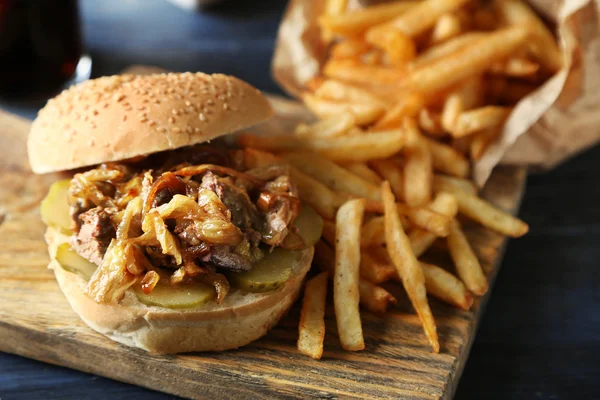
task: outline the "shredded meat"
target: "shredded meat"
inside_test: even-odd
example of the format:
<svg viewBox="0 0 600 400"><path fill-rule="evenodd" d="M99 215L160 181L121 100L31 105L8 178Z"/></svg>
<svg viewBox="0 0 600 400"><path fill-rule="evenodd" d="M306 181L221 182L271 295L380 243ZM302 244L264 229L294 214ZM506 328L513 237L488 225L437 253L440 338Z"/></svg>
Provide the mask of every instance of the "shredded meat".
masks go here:
<svg viewBox="0 0 600 400"><path fill-rule="evenodd" d="M223 271L248 271L269 247L302 248L304 242L289 228L299 212L299 199L297 191L289 178L289 167L279 165L245 170L243 154L221 146L200 145L129 160L119 163L108 163L76 175L71 182L69 197L74 230L71 242L73 249L87 259L101 266L88 285L88 294L98 301L112 301L132 284L140 284L145 292L150 292L159 280L166 276L169 282L176 285L182 282L202 282L214 286L218 302L222 301L230 288Z"/></svg>
<svg viewBox="0 0 600 400"><path fill-rule="evenodd" d="M117 234L111 220L111 214L105 209L97 207L89 210L78 215L79 227L79 233L71 238L71 245L75 251L85 258L94 263L100 265L104 255L112 238Z"/></svg>

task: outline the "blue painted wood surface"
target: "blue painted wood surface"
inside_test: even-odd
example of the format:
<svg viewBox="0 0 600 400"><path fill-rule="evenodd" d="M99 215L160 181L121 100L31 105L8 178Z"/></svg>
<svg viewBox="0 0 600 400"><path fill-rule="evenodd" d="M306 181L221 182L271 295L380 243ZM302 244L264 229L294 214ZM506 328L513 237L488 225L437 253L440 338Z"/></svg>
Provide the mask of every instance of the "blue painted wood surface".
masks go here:
<svg viewBox="0 0 600 400"><path fill-rule="evenodd" d="M596 147L551 172L530 178L520 216L531 224L531 231L526 237L510 243L455 399L585 399L600 398L600 262L600 177L600 147ZM156 65L175 71L196 70L234 74L267 92L282 93L270 77L269 68L277 27L286 3L282 0L257 1L230 0L198 14L187 13L162 0L83 0L81 4L87 47L94 60L93 74L97 76L115 73L134 63ZM166 399L170 396L118 382L0 352L0 399L64 398L81 399ZM5 105L6 108L32 118L40 104Z"/></svg>

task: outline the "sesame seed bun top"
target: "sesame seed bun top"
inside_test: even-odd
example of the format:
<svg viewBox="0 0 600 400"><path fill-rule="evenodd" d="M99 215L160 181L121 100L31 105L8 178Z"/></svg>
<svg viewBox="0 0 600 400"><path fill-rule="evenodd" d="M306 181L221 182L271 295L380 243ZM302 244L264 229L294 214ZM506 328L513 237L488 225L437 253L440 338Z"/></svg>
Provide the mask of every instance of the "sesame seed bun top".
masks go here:
<svg viewBox="0 0 600 400"><path fill-rule="evenodd" d="M84 82L64 91L46 104L33 123L28 139L29 160L33 171L39 173L65 170L125 159L203 142L260 123L272 115L271 107L265 97L255 88L236 78L219 74L208 75L201 73L170 73L141 76L127 75L105 77Z"/></svg>

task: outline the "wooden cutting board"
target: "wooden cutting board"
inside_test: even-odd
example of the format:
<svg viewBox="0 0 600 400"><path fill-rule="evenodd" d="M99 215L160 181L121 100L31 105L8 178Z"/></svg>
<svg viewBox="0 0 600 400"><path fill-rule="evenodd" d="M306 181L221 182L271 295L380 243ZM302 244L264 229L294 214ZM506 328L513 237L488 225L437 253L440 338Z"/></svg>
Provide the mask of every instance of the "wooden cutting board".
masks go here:
<svg viewBox="0 0 600 400"><path fill-rule="evenodd" d="M27 161L25 143L30 121L0 112L0 350L190 398L304 398L312 396L324 398L394 398L427 399L451 398L456 388L471 346L486 298L477 301L469 312L457 310L432 299L431 304L438 326L441 348L440 354L432 354L416 314L405 298L400 298L399 305L383 318L363 312L366 351L346 353L339 345L332 307L328 309L324 357L319 362L298 354L295 348L299 313L298 305L264 338L242 349L215 354L156 356L115 343L89 329L71 309L59 289L52 272L46 268L48 257L43 235L45 228L40 219L38 204L57 175L36 176L31 173ZM516 212L524 189L525 170L516 168L498 168L484 190L484 197L507 211ZM475 226L468 226L468 233L486 272L493 282L501 259L505 241L502 237ZM290 122L286 116L297 115L297 106L288 101L276 101L276 109L283 117L270 124L280 128Z"/></svg>

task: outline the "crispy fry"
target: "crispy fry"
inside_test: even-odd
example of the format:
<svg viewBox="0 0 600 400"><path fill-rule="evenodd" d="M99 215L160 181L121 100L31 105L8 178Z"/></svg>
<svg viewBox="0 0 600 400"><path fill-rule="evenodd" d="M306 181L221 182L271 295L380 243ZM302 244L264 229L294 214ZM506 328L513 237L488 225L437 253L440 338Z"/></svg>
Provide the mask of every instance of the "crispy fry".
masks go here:
<svg viewBox="0 0 600 400"><path fill-rule="evenodd" d="M384 33L377 44L377 46L385 50L392 64L400 67L404 65L415 58L416 54L416 46L413 40L399 31L395 30L389 30Z"/></svg>
<svg viewBox="0 0 600 400"><path fill-rule="evenodd" d="M406 160L404 170L404 198L407 204L411 206L419 206L428 203L431 199L433 175L432 166L432 157L428 143L421 134L416 125L415 119L407 119L405 122L405 129L407 136L406 145L404 150Z"/></svg>
<svg viewBox="0 0 600 400"><path fill-rule="evenodd" d="M495 141L499 137L501 133L500 127L492 127L481 132L475 135L472 139L470 146L470 155L472 159L476 161L480 159L483 155L491 143Z"/></svg>
<svg viewBox="0 0 600 400"><path fill-rule="evenodd" d="M376 121L385 111L384 106L368 103L345 101L341 101L322 98L309 93L305 93L301 96L305 104L313 113L322 118L326 118L349 112L353 113L357 125L365 125Z"/></svg>
<svg viewBox="0 0 600 400"><path fill-rule="evenodd" d="M448 55L414 70L403 79L402 86L405 90L421 93L435 93L452 86L468 77L482 73L496 61L504 59L524 46L529 36L529 30L522 26L516 26L500 30L488 34L456 52Z"/></svg>
<svg viewBox="0 0 600 400"><path fill-rule="evenodd" d="M238 143L242 146L271 151L289 151L297 149L312 150L319 152L334 161L344 162L355 161L359 162L373 159L386 158L398 152L404 144L404 131L397 129L386 131L379 131L367 134L348 135L329 139L317 138L307 138L302 141L292 136L275 136L263 137L245 134L238 137Z"/></svg>
<svg viewBox="0 0 600 400"><path fill-rule="evenodd" d="M459 177L467 177L470 173L470 163L464 156L449 146L439 142L426 138L432 157L433 166L435 170Z"/></svg>
<svg viewBox="0 0 600 400"><path fill-rule="evenodd" d="M488 282L483 272L480 264L457 220L452 222L450 234L447 238L448 249L455 265L457 273L460 278L471 292L477 295L484 295L488 289Z"/></svg>
<svg viewBox="0 0 600 400"><path fill-rule="evenodd" d="M559 70L562 65L562 56L553 35L537 15L533 11L530 7L518 0L504 0L500 1L496 0L494 3L494 8L502 20L508 24L526 26L533 31L532 38L527 44L527 48L531 55L536 59L547 69L552 72Z"/></svg>
<svg viewBox="0 0 600 400"><path fill-rule="evenodd" d="M481 77L477 76L467 80L457 88L449 94L445 101L441 117L441 124L444 130L449 132L453 130L456 123L461 113L474 107L480 105L483 98L483 90Z"/></svg>
<svg viewBox="0 0 600 400"><path fill-rule="evenodd" d="M425 101L423 96L413 93L409 93L399 98L401 99L378 120L374 127L376 130L393 128L394 127L400 127L404 118L417 116L420 110L424 107Z"/></svg>
<svg viewBox="0 0 600 400"><path fill-rule="evenodd" d="M323 217L327 219L333 219L335 215L335 211L340 201L337 195L324 185L311 177L299 171L291 166L290 171L291 177L298 188L301 198L312 207ZM248 148L244 148L244 162L247 168L255 168L268 165L277 164L285 164L284 160L272 154L254 149Z"/></svg>
<svg viewBox="0 0 600 400"><path fill-rule="evenodd" d="M437 21L433 29L431 37L431 43L440 43L457 36L461 33L462 29L460 20L457 15L452 14L448 13L441 16Z"/></svg>
<svg viewBox="0 0 600 400"><path fill-rule="evenodd" d="M521 220L497 208L484 200L466 192L457 186L439 180L434 183L434 187L436 191L445 191L453 194L458 202L460 213L495 231L510 237L519 237L528 232L529 228L527 224Z"/></svg>
<svg viewBox="0 0 600 400"><path fill-rule="evenodd" d="M445 185L451 185L457 187L465 192L475 196L478 194L478 190L475 184L471 181L466 179L460 178L445 175L435 174L434 177L434 185L439 185L437 186L442 187Z"/></svg>
<svg viewBox="0 0 600 400"><path fill-rule="evenodd" d="M415 37L434 27L438 18L445 14L458 9L469 0L426 0L419 3L391 21L374 27L368 30L366 34L367 41L373 44L377 43L385 32L389 30L397 30L410 37Z"/></svg>
<svg viewBox="0 0 600 400"><path fill-rule="evenodd" d="M331 16L329 15L321 17L319 20L320 25L335 33L345 36L357 36L373 26L391 20L405 12L414 5L417 1L403 1L401 2L392 2L379 4L353 11L347 12L341 15Z"/></svg>
<svg viewBox="0 0 600 400"><path fill-rule="evenodd" d="M396 68L390 68L386 67L360 64L357 60L343 59L345 60L330 60L324 65L323 70L324 75L331 78L358 84L365 84L369 85L375 83L386 85L391 85L398 84L405 74L403 70Z"/></svg>
<svg viewBox="0 0 600 400"><path fill-rule="evenodd" d="M513 77L524 78L533 76L538 72L540 65L523 57L514 57L504 61L492 64L488 70L488 72L492 74L505 75L509 77Z"/></svg>
<svg viewBox="0 0 600 400"><path fill-rule="evenodd" d="M384 182L381 188L385 211L385 233L388 252L411 302L417 313L434 352L439 352L439 344L436 326L435 322L427 301L425 285L425 278L421 267L412 251L411 245L402 227L393 195L389 183Z"/></svg>
<svg viewBox="0 0 600 400"><path fill-rule="evenodd" d="M324 319L328 278L328 272L324 272L311 279L306 284L301 312L299 326L299 338L297 343L297 347L300 352L315 359L320 359L323 352L323 345L325 333L325 324Z"/></svg>
<svg viewBox="0 0 600 400"><path fill-rule="evenodd" d="M313 93L318 97L346 102L369 104L375 106L385 108L386 104L380 99L366 90L334 79L328 79Z"/></svg>
<svg viewBox="0 0 600 400"><path fill-rule="evenodd" d="M311 141L311 147L335 161L345 162L348 161L356 161L361 162L374 159L386 158L398 152L403 147L405 136L403 130L397 129L396 130L380 131L362 135L347 136L326 140Z"/></svg>
<svg viewBox="0 0 600 400"><path fill-rule="evenodd" d="M315 137L326 138L340 136L344 135L352 128L356 126L356 119L353 113L349 111L327 118L323 119L310 125L300 124L297 127L295 131L296 136L301 137Z"/></svg>
<svg viewBox="0 0 600 400"><path fill-rule="evenodd" d="M369 163L379 176L390 183L393 192L397 199L404 200L404 183L402 167L393 159L387 159L383 160L374 160Z"/></svg>
<svg viewBox="0 0 600 400"><path fill-rule="evenodd" d="M406 217L411 224L415 227L431 232L436 236L443 237L447 236L449 229L450 219L446 216L431 210L431 208L417 207L410 207L404 204L397 203L398 212L401 217ZM381 217L370 220L366 226L369 225L366 229L363 229L363 233L368 232L369 236L373 236L384 230L382 227L375 228L376 224L383 224ZM383 213L383 202L372 201L367 203L366 208L367 212Z"/></svg>
<svg viewBox="0 0 600 400"><path fill-rule="evenodd" d="M445 57L455 53L473 44L485 36L485 33L479 32L468 32L445 42L431 47L426 50L417 57L410 65L410 69L417 69L425 66Z"/></svg>
<svg viewBox="0 0 600 400"><path fill-rule="evenodd" d="M346 350L355 351L364 349L364 343L359 308L359 277L360 253L360 237L365 201L361 199L355 199L344 203L339 209L336 216L336 237L335 260L334 289L334 305L339 335L342 347Z"/></svg>
<svg viewBox="0 0 600 400"><path fill-rule="evenodd" d="M339 15L343 15L347 7L347 0L325 0L324 16L329 16L334 17ZM329 43L333 38L333 33L326 27L322 27L321 32L321 38L324 43Z"/></svg>
<svg viewBox="0 0 600 400"><path fill-rule="evenodd" d="M502 125L512 110L511 108L498 106L486 106L469 111L462 112L457 119L451 132L452 136L459 138L488 129L497 128Z"/></svg>
<svg viewBox="0 0 600 400"><path fill-rule="evenodd" d="M442 268L434 265L420 262L425 278L425 282L427 293L447 303L455 306L464 310L469 310L473 302L473 298L460 280L453 275Z"/></svg>
<svg viewBox="0 0 600 400"><path fill-rule="evenodd" d="M395 268L389 263L383 263L376 259L369 253L369 249L364 249L361 254L360 271L360 276L365 279L376 284L378 284L392 279L396 273Z"/></svg>
<svg viewBox="0 0 600 400"><path fill-rule="evenodd" d="M446 135L444 129L441 124L440 114L434 112L427 108L423 108L419 113L418 118L419 127L426 132L431 136L438 137L442 137Z"/></svg>
<svg viewBox="0 0 600 400"><path fill-rule="evenodd" d="M428 209L451 219L455 217L458 211L458 205L456 200L453 195L445 192L440 192L432 202L428 205ZM416 257L420 257L424 253L431 247L436 240L438 236L432 232L418 228L411 231L408 236L414 253ZM449 219L449 224L452 222Z"/></svg>
<svg viewBox="0 0 600 400"><path fill-rule="evenodd" d="M315 153L299 151L284 153L284 158L296 168L326 185L335 191L343 191L355 196L373 200L380 200L380 194L377 189L376 185L359 177L324 157Z"/></svg>
<svg viewBox="0 0 600 400"><path fill-rule="evenodd" d="M359 281L360 303L364 308L373 313L378 314L383 314L387 311L389 307L397 303L396 299L386 290L366 280L363 279Z"/></svg>
<svg viewBox="0 0 600 400"><path fill-rule="evenodd" d="M380 176L374 171L364 162L354 162L352 163L347 163L343 165L345 168L358 176L370 182L374 183L378 185L381 184L382 180Z"/></svg>
<svg viewBox="0 0 600 400"><path fill-rule="evenodd" d="M363 40L358 38L351 38L334 44L330 51L331 57L335 59L343 59L348 58L353 59L357 58L362 54L367 52L372 47Z"/></svg>

